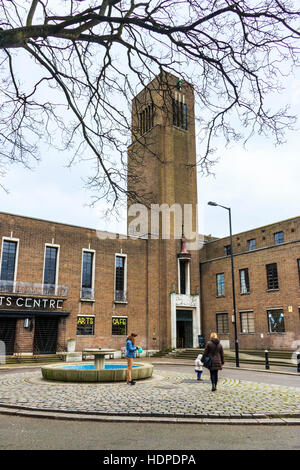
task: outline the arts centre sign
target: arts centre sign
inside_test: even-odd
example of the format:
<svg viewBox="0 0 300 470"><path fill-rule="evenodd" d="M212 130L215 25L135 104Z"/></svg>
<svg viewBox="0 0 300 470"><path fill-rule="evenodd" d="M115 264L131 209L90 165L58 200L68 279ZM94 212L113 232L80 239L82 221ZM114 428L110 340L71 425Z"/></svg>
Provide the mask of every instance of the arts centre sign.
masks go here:
<svg viewBox="0 0 300 470"><path fill-rule="evenodd" d="M0 296L0 307L18 308L33 309L39 308L40 309L49 309L54 310L63 308L63 300L61 299L42 298L22 297Z"/></svg>

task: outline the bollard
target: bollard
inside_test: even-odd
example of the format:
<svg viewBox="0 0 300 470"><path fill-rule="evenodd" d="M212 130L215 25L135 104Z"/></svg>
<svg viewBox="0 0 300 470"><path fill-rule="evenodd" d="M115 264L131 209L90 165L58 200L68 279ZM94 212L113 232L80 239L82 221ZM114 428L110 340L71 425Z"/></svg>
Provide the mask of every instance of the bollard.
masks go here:
<svg viewBox="0 0 300 470"><path fill-rule="evenodd" d="M297 355L297 372L300 373L300 353L298 354Z"/></svg>
<svg viewBox="0 0 300 470"><path fill-rule="evenodd" d="M268 354L268 350L265 350L265 367L266 369L270 369L269 362Z"/></svg>

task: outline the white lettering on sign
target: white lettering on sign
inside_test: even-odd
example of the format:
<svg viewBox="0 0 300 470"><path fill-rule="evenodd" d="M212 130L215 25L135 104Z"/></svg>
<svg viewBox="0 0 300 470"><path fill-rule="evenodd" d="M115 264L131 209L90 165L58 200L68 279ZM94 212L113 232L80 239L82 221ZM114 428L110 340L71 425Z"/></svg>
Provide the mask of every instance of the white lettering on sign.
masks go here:
<svg viewBox="0 0 300 470"><path fill-rule="evenodd" d="M16 299L16 304L18 307L22 307L23 305L23 300L25 299L21 298L17 298L19 299ZM22 301L22 303L19 302Z"/></svg>
<svg viewBox="0 0 300 470"><path fill-rule="evenodd" d="M40 308L41 304L41 299L34 299L33 304L33 308L38 307Z"/></svg>
<svg viewBox="0 0 300 470"><path fill-rule="evenodd" d="M32 299L30 298L26 298L25 303L25 307L28 308L32 308L32 302L31 304Z"/></svg>

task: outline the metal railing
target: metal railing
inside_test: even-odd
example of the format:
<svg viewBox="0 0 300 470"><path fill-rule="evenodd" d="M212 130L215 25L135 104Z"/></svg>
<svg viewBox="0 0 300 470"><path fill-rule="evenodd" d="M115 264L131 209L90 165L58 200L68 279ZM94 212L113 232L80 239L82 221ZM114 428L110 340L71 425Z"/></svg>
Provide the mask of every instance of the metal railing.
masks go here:
<svg viewBox="0 0 300 470"><path fill-rule="evenodd" d="M43 284L27 282L14 281L10 281L0 280L0 293L21 294L54 296L63 297L67 297L68 293L68 287L63 285Z"/></svg>

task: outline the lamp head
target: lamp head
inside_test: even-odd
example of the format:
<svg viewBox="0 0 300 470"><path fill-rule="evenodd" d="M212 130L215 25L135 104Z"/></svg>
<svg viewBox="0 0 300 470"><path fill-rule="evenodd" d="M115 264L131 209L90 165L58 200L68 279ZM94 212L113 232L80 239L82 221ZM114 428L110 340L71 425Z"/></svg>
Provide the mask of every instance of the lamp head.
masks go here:
<svg viewBox="0 0 300 470"><path fill-rule="evenodd" d="M214 202L210 201L209 200L208 205L213 206L218 206L218 204Z"/></svg>

